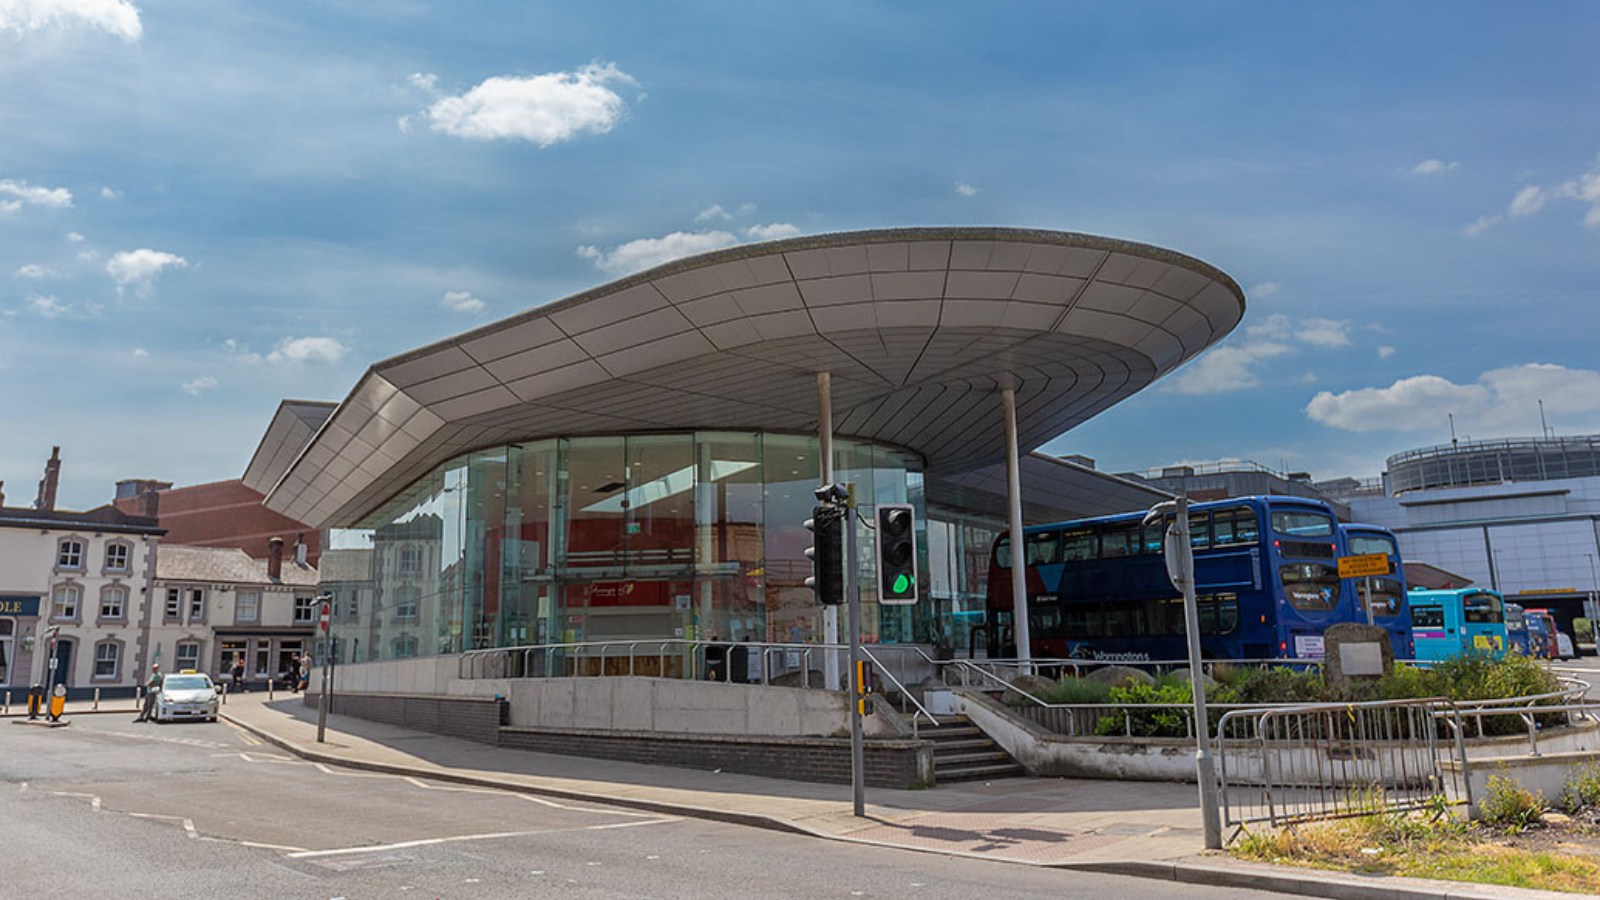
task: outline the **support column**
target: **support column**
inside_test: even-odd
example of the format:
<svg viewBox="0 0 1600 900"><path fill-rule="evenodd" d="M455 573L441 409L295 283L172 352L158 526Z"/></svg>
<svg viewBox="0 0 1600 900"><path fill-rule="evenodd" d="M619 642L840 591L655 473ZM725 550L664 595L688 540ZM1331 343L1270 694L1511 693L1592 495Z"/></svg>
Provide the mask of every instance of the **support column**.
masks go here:
<svg viewBox="0 0 1600 900"><path fill-rule="evenodd" d="M831 400L831 372L818 372L817 376L818 398L819 476L821 485L832 484L834 477L832 439L833 435ZM841 689L840 656L836 649L824 653L824 685L826 690L836 691ZM840 642L838 606L824 606L823 611L823 638L827 644L836 644Z"/></svg>
<svg viewBox="0 0 1600 900"><path fill-rule="evenodd" d="M1023 524L1020 479L1020 466L1014 388L1004 388L1001 393L1004 410L1006 446L1007 488L1012 563L1011 568L1014 631L1020 672L1032 672L1030 632L1026 588L1026 550L1023 539Z"/></svg>

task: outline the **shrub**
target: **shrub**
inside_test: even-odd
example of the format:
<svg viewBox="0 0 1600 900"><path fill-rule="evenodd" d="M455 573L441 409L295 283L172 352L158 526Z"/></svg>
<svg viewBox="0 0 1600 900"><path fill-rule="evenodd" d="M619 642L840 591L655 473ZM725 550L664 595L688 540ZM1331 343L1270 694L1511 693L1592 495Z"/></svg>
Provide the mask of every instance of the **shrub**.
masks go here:
<svg viewBox="0 0 1600 900"><path fill-rule="evenodd" d="M1243 669L1234 675L1228 685L1231 698L1224 700L1220 694L1216 702L1249 704L1257 703L1289 704L1322 702L1330 699L1321 672L1315 669L1297 670L1286 667Z"/></svg>
<svg viewBox="0 0 1600 900"><path fill-rule="evenodd" d="M1062 679L1041 695L1041 699L1049 703L1078 704L1101 704L1113 702L1112 697L1113 688L1105 683L1082 678L1068 677Z"/></svg>
<svg viewBox="0 0 1600 900"><path fill-rule="evenodd" d="M1134 737L1184 737L1188 735L1187 715L1180 709L1161 710L1135 709L1127 711L1126 715L1114 715L1102 717L1097 724L1096 733L1103 735L1124 735L1129 729ZM1127 705L1140 704L1189 704L1194 700L1189 685L1168 675L1164 675L1152 685L1136 684L1110 689L1110 702Z"/></svg>
<svg viewBox="0 0 1600 900"><path fill-rule="evenodd" d="M1540 821L1544 805L1542 795L1523 788L1512 778L1501 775L1490 776L1487 784L1488 792L1479 805L1480 817L1484 823L1513 832L1524 830Z"/></svg>
<svg viewBox="0 0 1600 900"><path fill-rule="evenodd" d="M1576 813L1588 808L1600 809L1600 762L1590 762L1579 767L1570 775L1562 793L1562 807L1570 813Z"/></svg>

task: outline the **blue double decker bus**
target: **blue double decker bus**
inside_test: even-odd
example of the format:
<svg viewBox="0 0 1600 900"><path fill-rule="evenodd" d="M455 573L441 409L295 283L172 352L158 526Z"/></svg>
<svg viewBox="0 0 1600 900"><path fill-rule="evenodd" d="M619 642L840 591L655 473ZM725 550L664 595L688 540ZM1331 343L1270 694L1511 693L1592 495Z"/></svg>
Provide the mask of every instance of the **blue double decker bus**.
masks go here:
<svg viewBox="0 0 1600 900"><path fill-rule="evenodd" d="M1388 555L1391 565L1391 575L1349 579L1344 585L1354 607L1353 620L1364 622L1363 601L1371 604L1374 624L1388 629L1395 659L1411 659L1415 655L1411 632L1411 620L1403 564L1397 540L1391 530L1378 526L1363 524L1340 524L1346 554L1351 556L1375 554Z"/></svg>
<svg viewBox="0 0 1600 900"><path fill-rule="evenodd" d="M1322 653L1322 633L1329 625L1354 618L1336 564L1345 547L1334 513L1326 504L1302 498L1262 496L1198 503L1189 507L1202 653L1216 659L1319 658ZM1180 659L1186 654L1182 597L1169 581L1162 552L1163 535L1172 517L1144 526L1142 512L1025 528L1022 541L1027 584L1031 652L1034 657L1118 661ZM991 653L1005 655L1014 634L1010 568L1014 557L1009 534L997 539L990 562L987 625Z"/></svg>

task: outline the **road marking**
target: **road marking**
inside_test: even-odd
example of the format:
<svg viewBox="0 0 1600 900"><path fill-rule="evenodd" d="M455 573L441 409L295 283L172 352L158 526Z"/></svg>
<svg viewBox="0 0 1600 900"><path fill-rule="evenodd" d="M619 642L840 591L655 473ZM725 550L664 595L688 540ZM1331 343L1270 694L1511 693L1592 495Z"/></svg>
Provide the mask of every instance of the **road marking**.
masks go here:
<svg viewBox="0 0 1600 900"><path fill-rule="evenodd" d="M102 811L102 801L99 796L85 793L58 791L49 791L52 795L86 799L90 801L91 808L95 811Z"/></svg>
<svg viewBox="0 0 1600 900"><path fill-rule="evenodd" d="M317 850L310 850L290 853L285 856L292 859L305 859L376 852L384 852L450 843L501 839L579 831L605 830L618 828L660 824L681 821L677 816L643 821L589 826L573 829L549 829L450 836L438 838L420 839L388 844Z"/></svg>

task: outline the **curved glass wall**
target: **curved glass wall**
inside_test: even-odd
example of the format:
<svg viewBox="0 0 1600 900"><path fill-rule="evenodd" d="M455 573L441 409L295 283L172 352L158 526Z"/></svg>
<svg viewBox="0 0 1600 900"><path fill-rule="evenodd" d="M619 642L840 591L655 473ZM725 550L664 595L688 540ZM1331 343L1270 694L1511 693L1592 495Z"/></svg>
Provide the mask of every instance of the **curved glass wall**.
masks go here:
<svg viewBox="0 0 1600 900"><path fill-rule="evenodd" d="M671 638L735 641L822 642L822 612L804 583L810 534L805 528L819 478L817 437L767 432L697 432L551 439L474 451L442 465L404 490L356 527L329 530L324 537L322 586L335 596L334 635L343 661L374 661L500 646ZM919 528L926 528L922 473L917 458L893 447L835 439L835 479L856 484L858 502L870 522L876 503L909 502L917 506ZM859 529L864 636L867 641L906 642L931 633L929 606L878 607L871 533ZM919 535L925 586L927 534Z"/></svg>

